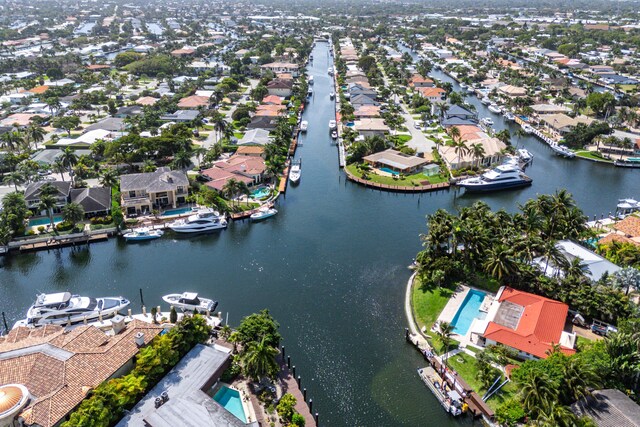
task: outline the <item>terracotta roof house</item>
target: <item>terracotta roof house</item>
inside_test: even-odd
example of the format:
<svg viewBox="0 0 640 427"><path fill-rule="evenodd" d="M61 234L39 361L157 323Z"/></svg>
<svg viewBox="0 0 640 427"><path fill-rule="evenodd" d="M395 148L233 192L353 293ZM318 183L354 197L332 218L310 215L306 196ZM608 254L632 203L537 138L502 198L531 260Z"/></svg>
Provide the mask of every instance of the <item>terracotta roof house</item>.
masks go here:
<svg viewBox="0 0 640 427"><path fill-rule="evenodd" d="M202 176L209 180L206 185L216 190L221 191L228 180L233 178L246 184L251 187L262 182L266 168L264 159L262 157L239 155L233 155L228 159L214 163L212 167L201 172Z"/></svg>
<svg viewBox="0 0 640 427"><path fill-rule="evenodd" d="M504 158L503 150L507 147L504 143L498 139L490 136L485 133L478 127L469 125L461 125L457 128L461 129L461 137L467 147L470 148L476 144L480 144L483 148L484 154L481 159L474 158L472 150L462 153L456 153L455 148L451 146L440 146L439 151L440 155L450 168L454 170L479 164L486 166L500 162Z"/></svg>
<svg viewBox="0 0 640 427"><path fill-rule="evenodd" d="M178 104L178 108L189 109L206 108L210 105L210 100L208 97L193 95L181 99Z"/></svg>
<svg viewBox="0 0 640 427"><path fill-rule="evenodd" d="M160 99L148 96L147 97L143 97L139 98L135 101L138 105L147 106L151 106L158 102L158 100Z"/></svg>
<svg viewBox="0 0 640 427"><path fill-rule="evenodd" d="M623 233L626 236L630 238L640 238L640 218L634 215L630 215L620 221L616 222L613 226L618 231Z"/></svg>
<svg viewBox="0 0 640 427"><path fill-rule="evenodd" d="M616 389L605 389L601 390L594 390L590 396L571 405L571 410L579 417L586 416L592 419L597 427L640 427L640 406L637 404L621 391Z"/></svg>
<svg viewBox="0 0 640 427"><path fill-rule="evenodd" d="M527 95L527 88L510 85L499 86L497 90L499 93L508 97L512 98L519 97L523 97Z"/></svg>
<svg viewBox="0 0 640 427"><path fill-rule="evenodd" d="M354 112L355 119L368 118L380 117L380 106L370 105L359 105Z"/></svg>
<svg viewBox="0 0 640 427"><path fill-rule="evenodd" d="M444 89L436 87L419 87L415 89L421 94L421 95L427 99L432 102L438 102L444 100L446 96L446 92Z"/></svg>
<svg viewBox="0 0 640 427"><path fill-rule="evenodd" d="M171 54L172 56L177 57L192 56L195 52L195 50L191 48L184 48L180 49L172 50Z"/></svg>
<svg viewBox="0 0 640 427"><path fill-rule="evenodd" d="M262 72L269 71L276 73L289 73L293 75L291 76L297 77L299 68L299 65L293 63L281 62L275 62L261 65Z"/></svg>
<svg viewBox="0 0 640 427"><path fill-rule="evenodd" d="M578 123L582 123L588 125L595 120L585 116L577 116L574 118L561 113L559 114L545 114L540 116L540 120L546 125L546 127L559 133L564 134L570 132Z"/></svg>
<svg viewBox="0 0 640 427"><path fill-rule="evenodd" d="M278 104L274 104L266 105L262 104L262 105L257 106L255 116L260 116L277 117L285 114L287 109L286 105Z"/></svg>
<svg viewBox="0 0 640 427"><path fill-rule="evenodd" d="M409 81L409 86L414 88L427 87L432 87L434 86L434 82L432 79L423 77L423 76L416 74L414 75L413 75Z"/></svg>
<svg viewBox="0 0 640 427"><path fill-rule="evenodd" d="M33 88L28 91L29 92L36 95L43 94L47 91L48 91L50 87L46 85L40 85L42 86L37 86Z"/></svg>
<svg viewBox="0 0 640 427"><path fill-rule="evenodd" d="M499 343L516 350L519 357L526 359L545 358L554 345L559 344L561 352L568 355L575 354L576 335L563 331L569 308L567 304L529 293L502 286L491 302L485 319L475 318L469 328L472 342L482 346Z"/></svg>
<svg viewBox="0 0 640 427"><path fill-rule="evenodd" d="M240 146L236 151L235 155L252 156L263 157L264 155L264 147L262 146L250 145L243 145L245 146Z"/></svg>
<svg viewBox="0 0 640 427"><path fill-rule="evenodd" d="M104 70L111 69L111 66L107 64L90 64L85 67L85 68L90 71L99 71Z"/></svg>
<svg viewBox="0 0 640 427"><path fill-rule="evenodd" d="M96 327L83 325L71 330L58 326L50 325L36 329L20 327L11 330L7 336L0 339L0 384L19 384L25 387L32 399L18 415L24 420L24 425L31 426L50 427L58 425L87 395L89 391L108 379L120 376L130 369L132 360L139 350L136 340L138 335L146 345L164 329L160 326L135 320L125 326L123 323L115 335L108 335Z"/></svg>
<svg viewBox="0 0 640 427"><path fill-rule="evenodd" d="M1 121L0 120L0 125L5 126L10 126L25 127L31 125L31 120L35 117L44 117L40 114L20 113L16 113L10 115Z"/></svg>
<svg viewBox="0 0 640 427"><path fill-rule="evenodd" d="M265 105L281 105L282 103L282 99L280 96L272 95L267 95L269 96L265 96L262 100L261 103Z"/></svg>

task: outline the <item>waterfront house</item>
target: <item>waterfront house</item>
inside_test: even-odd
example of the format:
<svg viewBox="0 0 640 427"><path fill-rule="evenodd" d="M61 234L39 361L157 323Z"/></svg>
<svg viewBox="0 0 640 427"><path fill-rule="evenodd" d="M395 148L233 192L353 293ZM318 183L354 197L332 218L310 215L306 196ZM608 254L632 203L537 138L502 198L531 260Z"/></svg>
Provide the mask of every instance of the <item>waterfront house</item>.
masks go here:
<svg viewBox="0 0 640 427"><path fill-rule="evenodd" d="M410 78L409 83L409 87L415 88L434 87L434 82L431 78L426 78L418 74L415 74Z"/></svg>
<svg viewBox="0 0 640 427"><path fill-rule="evenodd" d="M53 195L56 199L56 206L53 210L54 213L59 213L62 207L66 205L70 200L71 186L71 182L65 181L38 181L30 183L26 188L24 196L28 208L33 211L34 214L38 215L41 211L39 207L41 200L40 198L42 190L42 186L49 183L57 192ZM46 215L46 211L42 214Z"/></svg>
<svg viewBox="0 0 640 427"><path fill-rule="evenodd" d="M365 118L361 120L356 120L354 123L354 129L361 135L365 137L373 136L378 135L383 136L389 134L390 129L384 122L383 118Z"/></svg>
<svg viewBox="0 0 640 427"><path fill-rule="evenodd" d="M207 180L206 185L221 192L226 183L232 178L238 181L244 182L249 188L262 182L265 177L266 167L264 159L261 157L240 155L235 154L228 159L215 162L211 168L202 171L201 175Z"/></svg>
<svg viewBox="0 0 640 427"><path fill-rule="evenodd" d="M370 105L359 105L354 111L354 116L356 119L380 117L380 106Z"/></svg>
<svg viewBox="0 0 640 427"><path fill-rule="evenodd" d="M182 204L186 203L186 199L189 191L189 182L186 174L180 171L173 171L166 167L162 167L153 172L147 173L128 174L120 176L121 200L121 204L126 215L138 215L148 213L155 209L169 208L175 208Z"/></svg>
<svg viewBox="0 0 640 427"><path fill-rule="evenodd" d="M269 71L270 71L276 74L279 73L289 73L294 77L298 77L299 65L293 63L283 62L273 62L271 63L261 65L261 70L262 68L263 73Z"/></svg>
<svg viewBox="0 0 640 427"><path fill-rule="evenodd" d="M634 402L631 398L621 391L616 389L603 389L599 390L593 390L590 395L578 401L571 405L571 411L579 417L587 416L594 422L597 427L640 427L640 405Z"/></svg>
<svg viewBox="0 0 640 427"><path fill-rule="evenodd" d="M546 358L555 345L559 345L560 351L567 355L575 354L576 335L564 330L569 308L567 304L540 296L503 286L487 307L486 298L482 305L486 307L485 319L475 318L472 322L469 329L471 342L482 347L489 345L501 344L517 351L519 357L523 359L533 359Z"/></svg>
<svg viewBox="0 0 640 427"><path fill-rule="evenodd" d="M244 145L239 147L236 151L236 155L261 157L264 158L264 147L257 145Z"/></svg>
<svg viewBox="0 0 640 427"><path fill-rule="evenodd" d="M441 123L443 127L459 126L464 125L475 125L478 123L478 119L477 114L467 109L458 105L451 105L445 113Z"/></svg>
<svg viewBox="0 0 640 427"><path fill-rule="evenodd" d="M504 85L497 88L498 93L509 98L523 97L527 95L527 88L510 85Z"/></svg>
<svg viewBox="0 0 640 427"><path fill-rule="evenodd" d="M583 267L583 271L586 277L595 282L602 278L605 275L611 275L622 269L620 267L603 257L571 240L561 240L556 243L556 247L568 263L575 259L579 259ZM534 264L548 277L564 277L563 269L553 261L543 257L538 257L533 260Z"/></svg>
<svg viewBox="0 0 640 427"><path fill-rule="evenodd" d="M266 105L281 105L282 103L282 98L278 96L274 95L267 95L262 99L261 104Z"/></svg>
<svg viewBox="0 0 640 427"><path fill-rule="evenodd" d="M255 116L247 126L247 129L265 129L270 131L275 129L277 126L277 121L274 117L264 116Z"/></svg>
<svg viewBox="0 0 640 427"><path fill-rule="evenodd" d="M433 103L443 101L446 97L446 92L444 89L436 87L419 87L415 89L420 93L420 95L428 100Z"/></svg>
<svg viewBox="0 0 640 427"><path fill-rule="evenodd" d="M556 132L561 135L565 134L571 131L578 123L582 123L588 125L595 120L585 116L577 116L574 118L561 113L559 114L548 114L540 115L540 121L545 125L548 130Z"/></svg>
<svg viewBox="0 0 640 427"><path fill-rule="evenodd" d="M125 326L124 321L113 326L115 334L110 335L93 326L80 325L71 330L55 325L49 325L36 329L21 327L14 328L4 337L0 337L0 384L18 384L23 392L30 399L18 408L12 405L11 419L2 419L0 425L51 427L59 425L88 394L94 388L103 382L126 374L133 366L133 361L141 346L146 345L163 330L162 326L135 320ZM2 417L8 416L7 412L2 411Z"/></svg>
<svg viewBox="0 0 640 427"><path fill-rule="evenodd" d="M373 98L364 94L357 94L359 95L351 96L350 101L350 102L354 108L358 108L358 107L366 105L369 106L380 106L380 103L378 102Z"/></svg>
<svg viewBox="0 0 640 427"><path fill-rule="evenodd" d="M363 157L363 161L375 168L387 168L400 173L407 174L417 173L420 169L428 163L427 159L411 155L408 155L393 149L389 149Z"/></svg>
<svg viewBox="0 0 640 427"><path fill-rule="evenodd" d="M238 141L237 144L243 146L248 145L252 145L263 146L267 144L272 140L269 135L269 131L262 129L258 128L249 130L245 133L241 140Z"/></svg>
<svg viewBox="0 0 640 427"><path fill-rule="evenodd" d="M266 86L268 90L269 95L271 95L285 98L291 96L292 93L293 83L291 80L277 78L270 81Z"/></svg>
<svg viewBox="0 0 640 427"><path fill-rule="evenodd" d="M83 207L86 217L90 217L108 215L111 209L111 188L105 187L93 187L89 188L71 189L70 196L72 202L80 204Z"/></svg>

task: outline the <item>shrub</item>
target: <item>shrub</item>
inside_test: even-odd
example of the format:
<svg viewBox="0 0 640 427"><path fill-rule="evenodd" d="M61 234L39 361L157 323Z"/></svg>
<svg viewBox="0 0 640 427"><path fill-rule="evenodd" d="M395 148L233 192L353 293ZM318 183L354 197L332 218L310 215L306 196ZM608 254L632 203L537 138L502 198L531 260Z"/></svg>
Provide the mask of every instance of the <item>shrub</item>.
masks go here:
<svg viewBox="0 0 640 427"><path fill-rule="evenodd" d="M517 425L520 420L524 418L525 414L524 409L522 405L518 400L514 399L509 399L499 406L495 412L496 420L505 425L509 426L509 427Z"/></svg>
<svg viewBox="0 0 640 427"><path fill-rule="evenodd" d="M296 398L292 394L287 393L282 396L276 408L276 409L280 417L287 422L291 422L294 414L295 414L295 406L297 402Z"/></svg>
<svg viewBox="0 0 640 427"><path fill-rule="evenodd" d="M304 427L305 425L305 419L302 415L298 413L294 413L291 420L291 425L295 426Z"/></svg>
<svg viewBox="0 0 640 427"><path fill-rule="evenodd" d="M71 230L74 226L75 225L71 223L66 221L63 221L56 225L56 229L59 231L67 231Z"/></svg>

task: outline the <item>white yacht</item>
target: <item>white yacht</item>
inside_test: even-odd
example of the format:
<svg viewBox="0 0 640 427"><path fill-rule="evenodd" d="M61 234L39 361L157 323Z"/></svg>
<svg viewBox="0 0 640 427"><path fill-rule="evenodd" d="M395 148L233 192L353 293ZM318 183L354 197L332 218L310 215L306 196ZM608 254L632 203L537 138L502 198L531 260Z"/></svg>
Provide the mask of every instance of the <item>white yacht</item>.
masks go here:
<svg viewBox="0 0 640 427"><path fill-rule="evenodd" d="M468 178L457 183L467 191L472 192L484 192L523 187L531 184L533 180L522 173L521 169L509 164L504 164L498 166L491 170L483 174L479 177Z"/></svg>
<svg viewBox="0 0 640 427"><path fill-rule="evenodd" d="M337 129L337 122L334 120L330 120L329 123L329 129L332 131Z"/></svg>
<svg viewBox="0 0 640 427"><path fill-rule="evenodd" d="M504 115L505 120L509 121L513 121L515 120L515 116L514 114L510 112L506 112Z"/></svg>
<svg viewBox="0 0 640 427"><path fill-rule="evenodd" d="M260 208L257 212L253 213L250 217L252 221L258 221L263 220L270 217L275 216L278 212L275 208L271 207L262 207L264 208Z"/></svg>
<svg viewBox="0 0 640 427"><path fill-rule="evenodd" d="M313 89L310 87L308 88L307 97L311 97L313 94Z"/></svg>
<svg viewBox="0 0 640 427"><path fill-rule="evenodd" d="M573 158L576 156L575 152L571 151L570 149L563 145L558 145L550 144L551 149L555 152L554 153L560 156L568 158Z"/></svg>
<svg viewBox="0 0 640 427"><path fill-rule="evenodd" d="M130 303L128 300L121 297L110 297L96 298L84 297L66 292L61 293L43 294L38 295L34 304L28 309L26 319L15 324L31 327L43 326L49 324L64 325L70 323L79 323L85 320L90 321L103 317L111 317L127 307Z"/></svg>
<svg viewBox="0 0 640 427"><path fill-rule="evenodd" d="M309 85L313 85L314 83L314 78L313 76L309 76L308 83Z"/></svg>
<svg viewBox="0 0 640 427"><path fill-rule="evenodd" d="M529 134L533 133L534 129L530 125L526 124L522 126L523 131L528 134Z"/></svg>
<svg viewBox="0 0 640 427"><path fill-rule="evenodd" d="M294 162L296 163L292 163L289 175L289 180L293 183L298 183L301 177L301 162Z"/></svg>
<svg viewBox="0 0 640 427"><path fill-rule="evenodd" d="M485 105L487 105L491 104L491 99L487 97L485 97L481 99L481 103Z"/></svg>
<svg viewBox="0 0 640 427"><path fill-rule="evenodd" d="M493 126L494 122L491 118L487 117L488 118L483 118L480 122L486 126Z"/></svg>
<svg viewBox="0 0 640 427"><path fill-rule="evenodd" d="M130 232L123 234L123 237L127 242L144 241L157 239L163 236L164 231L160 230L151 229L146 227L132 229Z"/></svg>
<svg viewBox="0 0 640 427"><path fill-rule="evenodd" d="M199 210L194 214L185 219L180 219L173 222L168 225L170 229L178 233L197 233L227 228L227 221L225 217L214 210L209 208Z"/></svg>
<svg viewBox="0 0 640 427"><path fill-rule="evenodd" d="M489 111L496 114L500 114L502 112L500 108L497 104L490 104L488 108Z"/></svg>
<svg viewBox="0 0 640 427"><path fill-rule="evenodd" d="M630 198L625 199L620 199L616 207L616 213L622 215L627 215L636 211L640 211L640 204L637 200Z"/></svg>
<svg viewBox="0 0 640 427"><path fill-rule="evenodd" d="M184 311L193 311L198 310L198 312L203 313L207 311L211 312L215 310L219 302L213 300L199 297L197 293L193 292L185 292L181 294L169 294L162 297L165 302Z"/></svg>
<svg viewBox="0 0 640 427"><path fill-rule="evenodd" d="M517 150L518 156L521 161L525 164L526 164L530 163L533 159L533 154L528 150L523 148Z"/></svg>
<svg viewBox="0 0 640 427"><path fill-rule="evenodd" d="M300 131L302 132L306 132L308 129L308 122L303 120L300 124Z"/></svg>
<svg viewBox="0 0 640 427"><path fill-rule="evenodd" d="M333 139L337 139L338 137L338 135L337 130L336 132L335 130L331 132L331 138Z"/></svg>
<svg viewBox="0 0 640 427"><path fill-rule="evenodd" d="M334 71L332 67L329 67L328 69L328 73L329 75L333 75L334 73Z"/></svg>
<svg viewBox="0 0 640 427"><path fill-rule="evenodd" d="M329 97L331 98L329 99L334 99L335 95L335 94L334 92L330 92Z"/></svg>

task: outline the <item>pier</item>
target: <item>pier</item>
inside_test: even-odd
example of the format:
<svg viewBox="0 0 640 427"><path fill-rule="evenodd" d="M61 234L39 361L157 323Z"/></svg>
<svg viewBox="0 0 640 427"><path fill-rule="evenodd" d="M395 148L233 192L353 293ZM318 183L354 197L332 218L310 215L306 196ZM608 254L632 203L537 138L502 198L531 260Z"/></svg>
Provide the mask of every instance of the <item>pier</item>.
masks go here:
<svg viewBox="0 0 640 427"><path fill-rule="evenodd" d="M104 232L99 234L84 234L86 233L61 236L52 236L44 240L42 239L19 245L19 252L27 252L60 248L87 244L109 240L109 234Z"/></svg>

